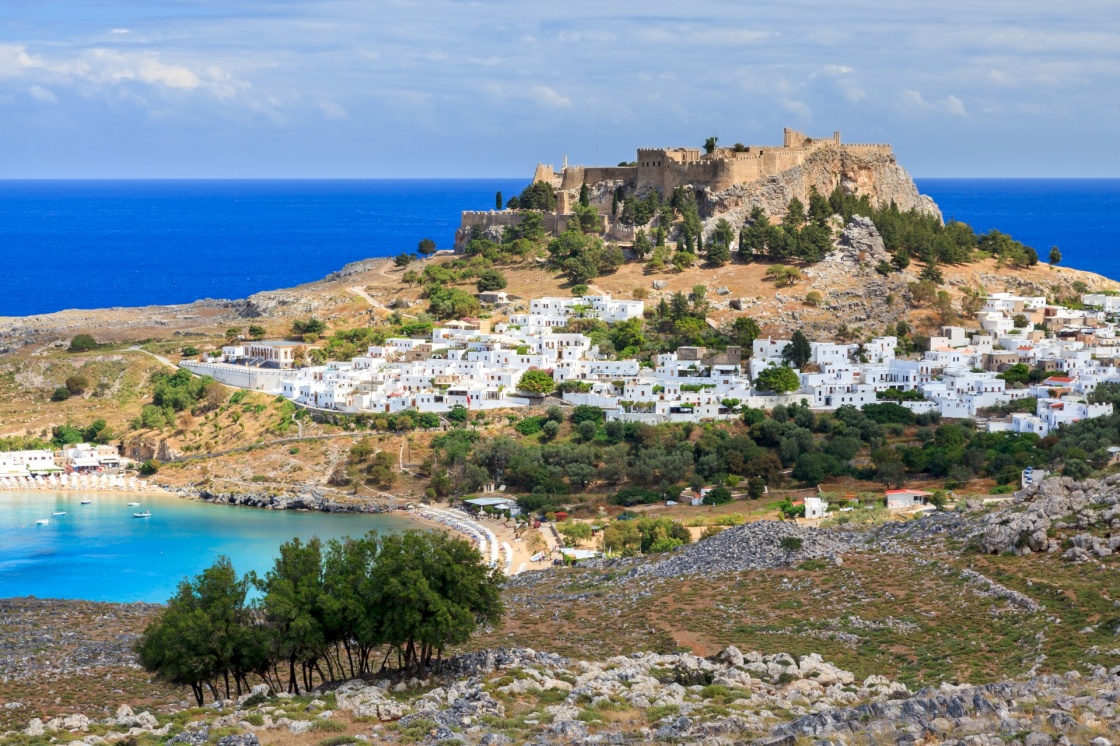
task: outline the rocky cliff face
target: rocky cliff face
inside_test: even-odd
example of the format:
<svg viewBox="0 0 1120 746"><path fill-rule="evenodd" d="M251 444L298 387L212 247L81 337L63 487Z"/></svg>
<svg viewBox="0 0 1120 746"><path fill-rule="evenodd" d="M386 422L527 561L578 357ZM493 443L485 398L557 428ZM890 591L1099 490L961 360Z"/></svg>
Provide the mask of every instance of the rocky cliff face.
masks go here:
<svg viewBox="0 0 1120 746"><path fill-rule="evenodd" d="M808 158L806 163L755 183L738 185L719 192L703 192L702 211L709 229L720 216L727 219L734 225L742 225L756 205L764 208L769 215L779 217L785 214L788 203L795 196L807 205L812 187L826 196L838 186L848 194L867 195L873 206L888 205L893 201L903 211L914 209L941 218L940 210L930 197L920 194L911 177L892 155L881 153L863 153L832 149L821 149Z"/></svg>

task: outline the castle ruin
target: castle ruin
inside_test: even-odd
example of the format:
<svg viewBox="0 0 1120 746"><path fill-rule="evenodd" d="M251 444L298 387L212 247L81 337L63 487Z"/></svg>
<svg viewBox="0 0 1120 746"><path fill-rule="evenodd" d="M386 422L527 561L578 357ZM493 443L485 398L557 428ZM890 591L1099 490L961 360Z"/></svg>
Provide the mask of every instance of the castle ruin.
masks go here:
<svg viewBox="0 0 1120 746"><path fill-rule="evenodd" d="M873 204L887 204L893 200L903 210L914 208L937 213L932 200L919 194L908 174L898 165L889 144L843 144L839 131L827 138L814 138L785 127L781 146L744 146L718 147L709 153L699 148L639 148L633 164L606 167L566 165L557 172L551 165L537 164L532 182L546 182L556 191L556 211L545 216L545 228L555 234L563 231L581 190L586 184L592 204L599 211L607 238L624 241L632 239L636 226L623 225L611 211L612 200L617 191L626 196L641 196L654 189L667 198L677 187L689 187L697 194L703 219L724 216L739 224L752 205L762 205L771 215L782 216L790 199L795 196L806 203L811 188L827 194L838 186L850 193L869 195ZM464 212L455 246L460 246L474 225L493 230L519 222L521 214L516 209L484 212Z"/></svg>

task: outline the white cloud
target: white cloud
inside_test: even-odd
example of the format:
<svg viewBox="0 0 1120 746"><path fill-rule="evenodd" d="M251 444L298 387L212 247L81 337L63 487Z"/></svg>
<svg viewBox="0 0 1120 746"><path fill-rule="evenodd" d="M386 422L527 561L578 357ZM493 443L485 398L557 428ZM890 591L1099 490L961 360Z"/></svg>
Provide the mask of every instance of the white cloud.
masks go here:
<svg viewBox="0 0 1120 746"><path fill-rule="evenodd" d="M26 47L18 45L0 45L0 78L16 78L36 81L36 85L45 84L111 88L131 83L142 83L153 87L179 91L208 91L220 97L229 97L248 86L245 82L236 80L228 73L213 64L197 71L185 65L164 62L154 51L123 51L106 48L92 48L67 56L51 56L29 52Z"/></svg>
<svg viewBox="0 0 1120 746"><path fill-rule="evenodd" d="M530 98L545 106L556 108L566 108L572 106L572 101L568 98L560 94L551 87L540 85L530 87L528 94Z"/></svg>
<svg viewBox="0 0 1120 746"><path fill-rule="evenodd" d="M911 90L905 90L902 97L904 106L912 112L943 112L957 116L966 116L967 112L961 99L955 95L949 95L943 99L932 101L926 99L919 91Z"/></svg>
<svg viewBox="0 0 1120 746"><path fill-rule="evenodd" d="M963 103L956 95L950 95L946 97L942 103L945 109L950 113L959 116L966 116L967 113Z"/></svg>
<svg viewBox="0 0 1120 746"><path fill-rule="evenodd" d="M320 101L317 106L325 118L331 121L341 121L347 119L348 115L346 111L342 106L330 101Z"/></svg>
<svg viewBox="0 0 1120 746"><path fill-rule="evenodd" d="M57 103L58 99L56 95L48 89L38 85L31 85L28 89L28 94L36 100L48 103Z"/></svg>
<svg viewBox="0 0 1120 746"><path fill-rule="evenodd" d="M109 32L114 35L126 35L130 33L130 30L126 28L114 28Z"/></svg>

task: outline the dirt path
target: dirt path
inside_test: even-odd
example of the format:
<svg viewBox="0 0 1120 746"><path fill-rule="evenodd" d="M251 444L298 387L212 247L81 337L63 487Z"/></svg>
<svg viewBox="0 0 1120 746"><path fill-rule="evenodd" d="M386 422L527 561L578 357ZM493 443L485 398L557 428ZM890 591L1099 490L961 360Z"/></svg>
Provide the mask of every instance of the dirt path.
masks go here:
<svg viewBox="0 0 1120 746"><path fill-rule="evenodd" d="M134 351L139 352L153 358L162 364L178 371L178 366L167 358L143 349L138 346L133 346L125 349L128 351Z"/></svg>

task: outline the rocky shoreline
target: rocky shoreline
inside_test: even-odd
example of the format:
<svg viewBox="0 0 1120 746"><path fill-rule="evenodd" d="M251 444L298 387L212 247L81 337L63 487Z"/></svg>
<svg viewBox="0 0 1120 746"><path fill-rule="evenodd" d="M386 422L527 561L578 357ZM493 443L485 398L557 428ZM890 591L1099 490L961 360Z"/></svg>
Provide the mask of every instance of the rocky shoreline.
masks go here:
<svg viewBox="0 0 1120 746"><path fill-rule="evenodd" d="M348 499L329 496L321 490L312 489L292 495L265 491L225 492L214 491L204 488L184 488L168 488L169 493L180 497L218 504L238 506L269 510L285 510L312 511L332 513L353 513L380 514L396 512L400 508L385 502L378 502L355 498Z"/></svg>

